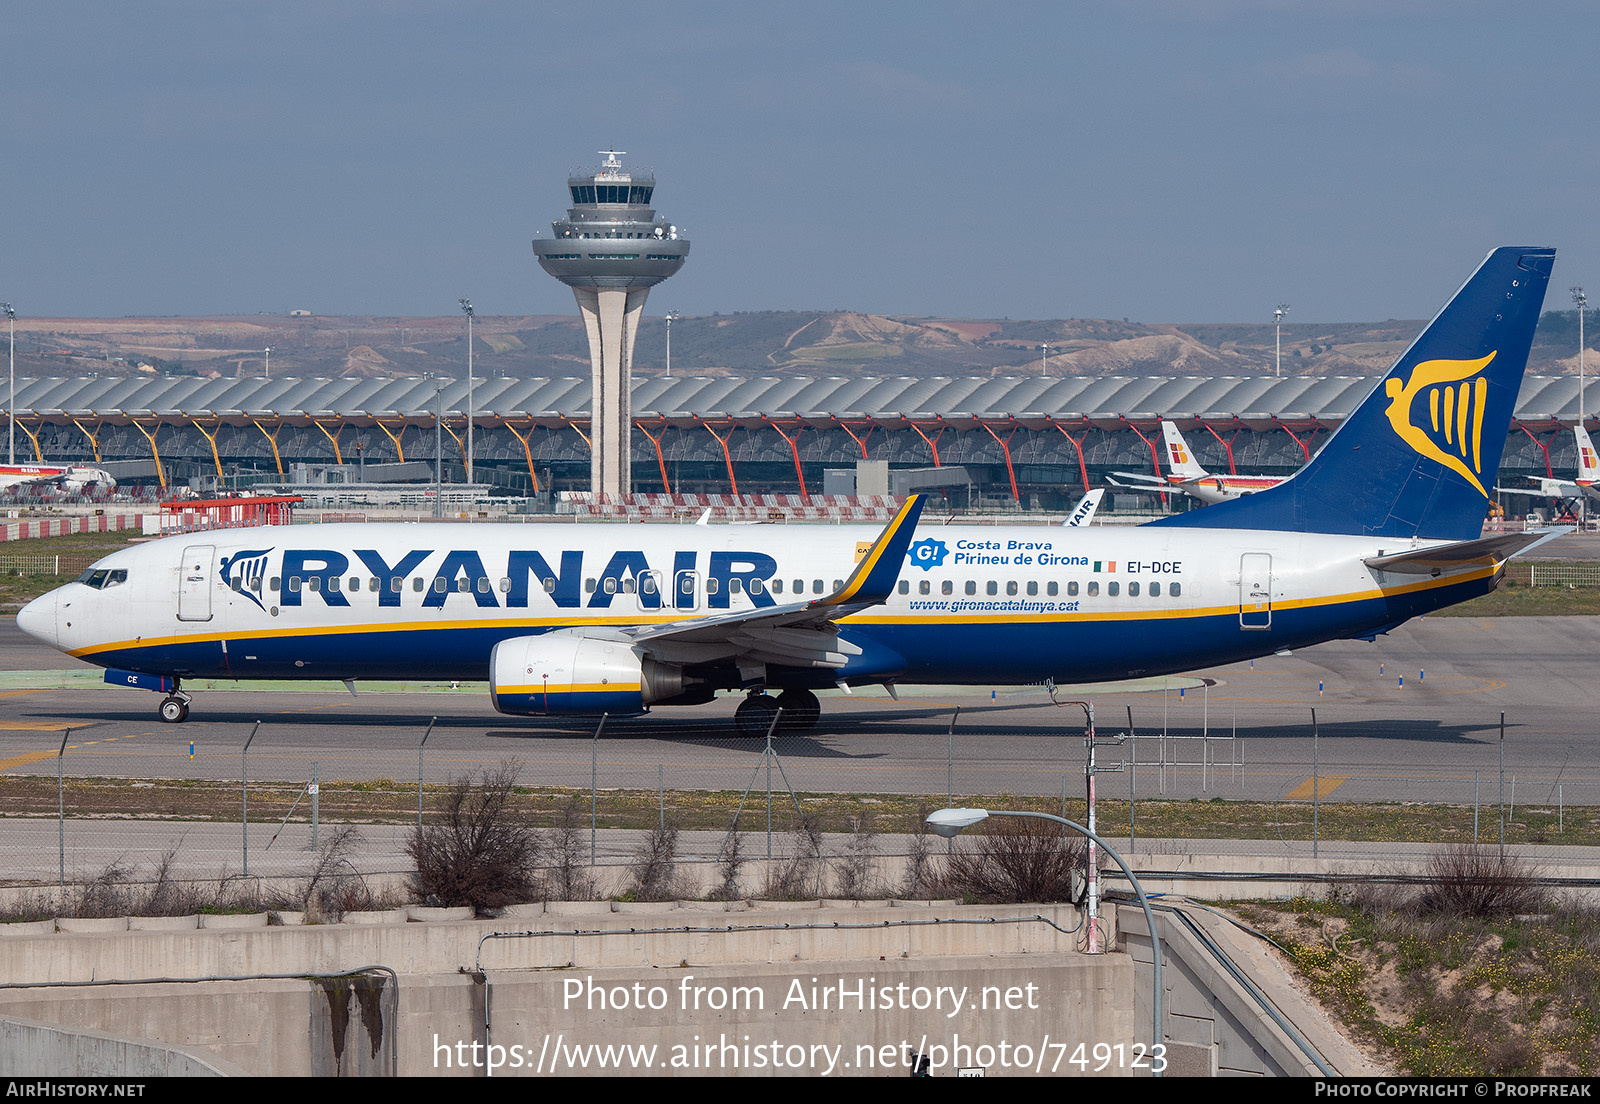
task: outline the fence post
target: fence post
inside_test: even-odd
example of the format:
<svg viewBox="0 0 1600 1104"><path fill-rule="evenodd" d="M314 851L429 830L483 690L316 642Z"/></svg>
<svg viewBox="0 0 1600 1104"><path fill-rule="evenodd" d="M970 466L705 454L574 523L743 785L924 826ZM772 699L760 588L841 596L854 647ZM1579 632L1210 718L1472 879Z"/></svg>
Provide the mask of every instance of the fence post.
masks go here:
<svg viewBox="0 0 1600 1104"><path fill-rule="evenodd" d="M59 879L59 885L64 888L64 791L63 768L64 753L72 729L69 725L65 730L60 748L58 752L58 841L60 866Z"/></svg>
<svg viewBox="0 0 1600 1104"><path fill-rule="evenodd" d="M597 757L598 741L609 714L603 713L592 740L591 773L591 867L597 866Z"/></svg>
<svg viewBox="0 0 1600 1104"><path fill-rule="evenodd" d="M261 723L258 719L241 752L242 846L242 858L243 874L248 877L248 788L247 757L248 749L259 729Z"/></svg>
<svg viewBox="0 0 1600 1104"><path fill-rule="evenodd" d="M422 740L419 744L418 751L417 825L420 832L422 826L423 792L423 749L437 720L435 715L430 720Z"/></svg>

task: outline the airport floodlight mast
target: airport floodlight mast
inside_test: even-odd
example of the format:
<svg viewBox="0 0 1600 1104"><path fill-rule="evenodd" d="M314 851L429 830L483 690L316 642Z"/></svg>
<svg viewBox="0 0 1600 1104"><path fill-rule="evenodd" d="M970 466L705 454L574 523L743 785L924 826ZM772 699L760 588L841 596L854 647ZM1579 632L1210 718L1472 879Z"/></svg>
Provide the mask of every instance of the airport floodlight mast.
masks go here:
<svg viewBox="0 0 1600 1104"><path fill-rule="evenodd" d="M1048 342L1044 342L1039 347L1041 351L1041 374L1048 377L1048 357L1051 346Z"/></svg>
<svg viewBox="0 0 1600 1104"><path fill-rule="evenodd" d="M1280 303L1274 311L1276 334L1276 364L1275 373L1277 377L1281 378L1281 329L1283 317L1289 312L1290 306L1286 303Z"/></svg>
<svg viewBox="0 0 1600 1104"><path fill-rule="evenodd" d="M264 356L265 360L264 375L264 379L270 379L270 355L273 348L269 346L264 349Z"/></svg>
<svg viewBox="0 0 1600 1104"><path fill-rule="evenodd" d="M552 221L552 238L533 240L532 249L543 270L571 287L585 324L591 357L591 489L595 494L624 495L631 492L631 367L637 330L649 289L680 270L691 248L685 233L650 208L655 182L653 172L626 172L618 157L625 151L607 150L600 168L573 172L567 179L571 202L566 218Z"/></svg>
<svg viewBox="0 0 1600 1104"><path fill-rule="evenodd" d="M666 365L665 378L671 379L671 327L673 322L682 317L679 311L669 309L664 316L666 324Z"/></svg>
<svg viewBox="0 0 1600 1104"><path fill-rule="evenodd" d="M466 448L465 466L466 470L466 481L470 489L473 482L473 417L474 413L473 400L473 332L474 310L470 300L461 297L458 301L468 320L468 380L467 403Z"/></svg>
<svg viewBox="0 0 1600 1104"><path fill-rule="evenodd" d="M1573 286L1570 290L1572 300L1577 307L1579 330L1579 410L1578 425L1583 427L1586 410L1584 399L1585 366L1584 361L1584 314L1587 301L1583 286Z"/></svg>
<svg viewBox="0 0 1600 1104"><path fill-rule="evenodd" d="M15 465L14 431L15 413L14 329L15 312L11 303L0 303L8 319L9 333L9 392L7 409L8 425L8 465Z"/></svg>

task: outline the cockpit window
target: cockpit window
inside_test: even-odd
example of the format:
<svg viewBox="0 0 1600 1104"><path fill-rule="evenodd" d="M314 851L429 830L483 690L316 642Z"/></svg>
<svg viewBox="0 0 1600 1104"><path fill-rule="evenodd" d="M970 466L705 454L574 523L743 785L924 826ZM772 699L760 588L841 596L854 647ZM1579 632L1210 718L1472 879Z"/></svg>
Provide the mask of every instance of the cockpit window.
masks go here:
<svg viewBox="0 0 1600 1104"><path fill-rule="evenodd" d="M124 584L128 574L126 569L104 569L91 567L82 574L76 581L97 590Z"/></svg>

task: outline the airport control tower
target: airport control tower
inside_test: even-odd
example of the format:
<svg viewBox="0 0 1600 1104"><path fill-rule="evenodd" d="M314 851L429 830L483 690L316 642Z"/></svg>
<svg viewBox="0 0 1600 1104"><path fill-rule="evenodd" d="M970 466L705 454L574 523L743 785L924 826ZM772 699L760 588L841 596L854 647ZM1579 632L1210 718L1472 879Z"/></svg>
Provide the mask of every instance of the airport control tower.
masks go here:
<svg viewBox="0 0 1600 1104"><path fill-rule="evenodd" d="M654 187L653 174L625 172L617 156L624 151L600 151L607 156L598 171L573 173L568 180L572 204L565 218L552 222L553 239L532 241L533 252L544 270L572 288L586 325L592 364L591 440L591 490L598 494L619 495L631 492L631 364L637 329L649 288L676 273L689 255L689 240L649 207Z"/></svg>

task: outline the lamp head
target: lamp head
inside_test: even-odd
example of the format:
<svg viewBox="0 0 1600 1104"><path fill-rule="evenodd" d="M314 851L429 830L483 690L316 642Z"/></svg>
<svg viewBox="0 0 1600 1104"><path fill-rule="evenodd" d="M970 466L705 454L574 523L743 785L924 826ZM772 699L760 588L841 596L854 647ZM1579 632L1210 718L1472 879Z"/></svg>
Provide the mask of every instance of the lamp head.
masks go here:
<svg viewBox="0 0 1600 1104"><path fill-rule="evenodd" d="M952 838L964 829L980 822L988 817L989 813L982 809L970 809L947 808L933 812L926 819L926 823L931 831L944 838Z"/></svg>
<svg viewBox="0 0 1600 1104"><path fill-rule="evenodd" d="M474 314L474 310L470 300L461 297L458 301L464 313L471 318Z"/></svg>

